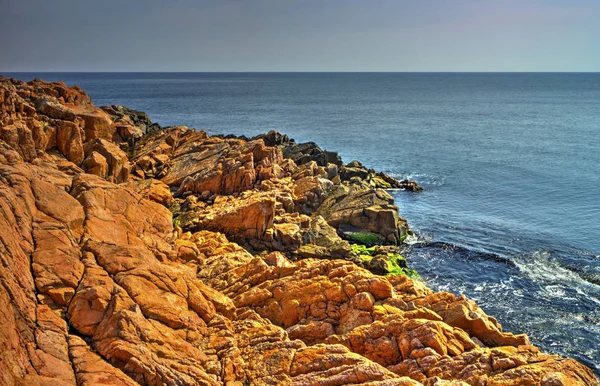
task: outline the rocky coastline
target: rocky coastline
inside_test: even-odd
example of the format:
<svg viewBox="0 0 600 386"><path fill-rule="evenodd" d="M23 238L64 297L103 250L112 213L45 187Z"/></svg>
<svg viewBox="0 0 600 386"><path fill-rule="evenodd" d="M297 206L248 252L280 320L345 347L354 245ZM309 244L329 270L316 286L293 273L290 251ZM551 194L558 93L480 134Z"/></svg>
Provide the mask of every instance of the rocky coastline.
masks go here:
<svg viewBox="0 0 600 386"><path fill-rule="evenodd" d="M505 333L499 323L468 299L427 288L401 256L402 244L411 231L386 189L422 190L414 181L400 181L353 161L345 164L337 154L311 143L298 143L275 130L252 139L232 135L214 136L182 126L165 128L151 122L146 114L121 106L96 107L82 89L36 79L28 83L0 76L0 385L335 385L518 386L599 385L591 370L574 360L540 352L524 334Z"/></svg>

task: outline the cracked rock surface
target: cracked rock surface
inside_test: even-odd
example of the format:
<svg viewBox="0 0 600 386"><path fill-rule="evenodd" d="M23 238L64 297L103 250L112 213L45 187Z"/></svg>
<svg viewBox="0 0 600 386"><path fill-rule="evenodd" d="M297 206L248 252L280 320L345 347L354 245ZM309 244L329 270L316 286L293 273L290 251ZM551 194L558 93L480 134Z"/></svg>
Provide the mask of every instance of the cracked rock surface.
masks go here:
<svg viewBox="0 0 600 386"><path fill-rule="evenodd" d="M300 165L260 139L217 138L182 127L158 130L141 113L119 107L97 109L82 90L59 83L21 82L0 77L0 385L380 385L593 386L599 383L590 370L576 361L542 353L523 335L504 332L499 324L468 299L428 289L423 283L404 276L378 276L363 268L347 241L339 237L338 226L345 224L373 233L391 242L399 240L407 226L385 192L360 179L343 180L336 171L338 162L323 166L305 156Z"/></svg>

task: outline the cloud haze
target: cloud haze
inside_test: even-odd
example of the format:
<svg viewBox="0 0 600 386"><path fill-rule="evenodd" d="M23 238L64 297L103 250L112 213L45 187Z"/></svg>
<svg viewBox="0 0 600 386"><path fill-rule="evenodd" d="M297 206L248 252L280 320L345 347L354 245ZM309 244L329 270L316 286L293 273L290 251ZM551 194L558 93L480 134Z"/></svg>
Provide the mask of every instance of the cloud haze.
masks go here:
<svg viewBox="0 0 600 386"><path fill-rule="evenodd" d="M76 0L0 0L0 71L600 71L600 2L589 0L425 0L201 0L110 0L102 1Z"/></svg>

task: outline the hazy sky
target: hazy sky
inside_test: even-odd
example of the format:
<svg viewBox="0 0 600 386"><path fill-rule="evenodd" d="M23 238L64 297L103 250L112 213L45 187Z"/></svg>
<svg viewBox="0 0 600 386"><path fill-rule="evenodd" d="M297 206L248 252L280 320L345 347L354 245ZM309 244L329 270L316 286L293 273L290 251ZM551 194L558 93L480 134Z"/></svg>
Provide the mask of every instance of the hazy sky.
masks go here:
<svg viewBox="0 0 600 386"><path fill-rule="evenodd" d="M600 0L283 0L0 0L0 71L360 71L600 71Z"/></svg>

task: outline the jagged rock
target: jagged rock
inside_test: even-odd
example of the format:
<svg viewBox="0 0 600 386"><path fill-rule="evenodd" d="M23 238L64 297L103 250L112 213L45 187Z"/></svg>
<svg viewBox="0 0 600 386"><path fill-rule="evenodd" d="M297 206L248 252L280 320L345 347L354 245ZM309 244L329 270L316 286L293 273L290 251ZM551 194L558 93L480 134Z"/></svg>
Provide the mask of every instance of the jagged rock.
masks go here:
<svg viewBox="0 0 600 386"><path fill-rule="evenodd" d="M555 380L593 385L595 381L589 371L579 373L580 378L563 379L565 368L572 368L572 362L561 370L557 370L556 364L563 363L555 357L544 355L517 336L501 332L496 325L487 324L477 335L485 340L487 334L505 338L492 348L478 346L469 335L451 320L446 321L429 307L435 307L424 295L446 300L451 309L462 301L446 293L433 294L429 289L410 289L415 283L406 277L399 277L392 283L383 278L376 279L349 262L305 260L295 263L295 268L280 264L262 265L249 256L227 269L216 268L225 260L214 256L203 267L212 274L204 276L213 287L217 288L233 299L237 307L248 307L277 324L285 327L290 337L312 344L323 342L330 344L342 343L353 351L382 365L399 375L407 376L425 384L477 384L486 380L495 384L519 384L526 378L536 385ZM199 244L200 252L206 248ZM480 318L490 318L481 313Z"/></svg>
<svg viewBox="0 0 600 386"><path fill-rule="evenodd" d="M109 116L100 109L92 105L90 100L86 103L67 105L59 103L52 97L46 96L35 100L35 108L38 113L54 119L66 121L74 121L79 117L84 123L85 141L100 138L111 140L113 136L115 129Z"/></svg>
<svg viewBox="0 0 600 386"><path fill-rule="evenodd" d="M169 186L158 180L152 179L145 179L147 180L131 181L124 184L124 186L134 191L144 197L168 207L171 203L173 199Z"/></svg>
<svg viewBox="0 0 600 386"><path fill-rule="evenodd" d="M417 192L424 190L414 181L408 180L400 180L381 172L377 173L371 169L367 169L359 161L353 161L346 165L344 165L339 155L335 152L330 152L322 149L313 142L298 144L286 135L273 130L265 134L257 136L251 139L262 139L267 146L276 146L281 149L284 157L292 160L299 166L314 162L317 166L328 167L335 166L335 173L333 170L329 171L328 179L333 180L337 174L337 168L340 168L340 172L341 180L350 181L353 177L357 177L370 183L374 188L393 189L399 189Z"/></svg>
<svg viewBox="0 0 600 386"><path fill-rule="evenodd" d="M78 165L84 160L83 137L83 131L79 125L73 122L67 121L56 122L56 145L62 154L70 161Z"/></svg>
<svg viewBox="0 0 600 386"><path fill-rule="evenodd" d="M362 180L366 180L369 175L369 171L361 164L355 160L341 168L340 173L342 180L350 181L353 177L357 177Z"/></svg>
<svg viewBox="0 0 600 386"><path fill-rule="evenodd" d="M141 128L130 124L122 123L115 124L117 132L122 139L129 142L134 141L142 137L144 134Z"/></svg>
<svg viewBox="0 0 600 386"><path fill-rule="evenodd" d="M246 239L255 240L272 241L275 210L275 201L270 193L257 192L243 195L239 198L224 196L218 196L213 205L207 207L202 212L192 211L180 217L182 227L193 231L204 229L226 233L233 239L242 240Z"/></svg>
<svg viewBox="0 0 600 386"><path fill-rule="evenodd" d="M312 161L315 161L320 166L326 166L331 163L339 166L343 165L341 159L336 152L331 152L321 149L313 142L307 142L309 143L297 144L293 143L285 148L284 152L284 156L293 160L299 165Z"/></svg>
<svg viewBox="0 0 600 386"><path fill-rule="evenodd" d="M72 358L73 368L75 369L78 385L86 386L103 385L126 386L137 386L138 384L117 368L112 366L101 357L92 351L85 341L78 337L70 334L68 338L69 346L69 354Z"/></svg>
<svg viewBox="0 0 600 386"><path fill-rule="evenodd" d="M35 105L36 111L51 118L68 121L75 121L76 115L72 109L64 105L57 102L51 101L48 97L44 97L35 101Z"/></svg>
<svg viewBox="0 0 600 386"><path fill-rule="evenodd" d="M328 179L316 177L305 177L295 181L293 190L294 202L295 202L297 211L306 214L310 214L319 207L331 192L333 188L333 183Z"/></svg>
<svg viewBox="0 0 600 386"><path fill-rule="evenodd" d="M575 361L541 353L523 336L503 332L501 326L469 300L446 293L434 293L421 282L402 276L377 276L347 260L330 259L337 253L345 259L348 245L318 212L332 195L365 206L362 216L371 220L369 208L389 202L379 191L366 188L364 180L352 185L323 183L325 167L306 164L300 178L292 177L300 170L279 158L280 152L258 140L213 138L178 127L139 140L135 162L141 177L116 185L128 160L115 144L99 138L87 142L85 168L94 171L96 154L107 159L107 178L87 173L65 157L72 153L42 137L71 138L33 127L41 120L31 103L44 95L76 112L79 104L91 109L89 98L80 89L36 80L26 83L0 78L1 126L8 135L0 141L0 343L0 385L167 385L315 385L400 385L455 386L474 385L595 386L598 382L590 370ZM194 160L210 170L243 170L231 162L238 156L248 157L256 177L248 188L240 182L230 191L189 193L185 198L172 198L169 187L179 190L186 177L191 186L202 186L203 169L182 160ZM186 215L204 215L197 232L182 232L165 205L178 208L181 223ZM257 256L220 234L201 228L214 227L267 250ZM290 260L306 246L321 246L323 259ZM315 211L308 201L300 201L311 192L316 200L327 197ZM64 122L78 123L46 115L49 126L57 128ZM273 251L285 245L293 247L284 254ZM295 184L304 177L303 186L294 194ZM274 166L279 164L284 174L277 177ZM150 171L159 179L143 180ZM44 152L56 146L60 152ZM310 216L296 211L301 206ZM248 226L242 232L236 223Z"/></svg>
<svg viewBox="0 0 600 386"><path fill-rule="evenodd" d="M263 139L264 143L268 146L272 146L287 145L292 140L286 135L278 132L274 130L272 130L267 133L253 138L254 139Z"/></svg>
<svg viewBox="0 0 600 386"><path fill-rule="evenodd" d="M113 123L109 116L91 103L89 96L77 87L68 87L61 82L47 83L37 79L28 83L10 80L2 78L0 84L0 107L1 123L0 138L17 150L26 161L30 161L44 154L46 150L56 147L71 161L78 165L84 160L83 144L87 141L97 138L112 140L115 130Z"/></svg>
<svg viewBox="0 0 600 386"><path fill-rule="evenodd" d="M302 246L297 249L297 254L303 258L319 258L324 259L331 258L344 259L356 261L356 257L352 251L349 243L341 239L337 234L336 230L327 223L323 217L317 215L312 217L309 230L303 234Z"/></svg>
<svg viewBox="0 0 600 386"><path fill-rule="evenodd" d="M109 167L106 159L103 155L96 151L91 151L88 155L83 162L81 166L87 173L93 174L103 178L107 178Z"/></svg>
<svg viewBox="0 0 600 386"><path fill-rule="evenodd" d="M116 105L110 106L103 106L102 109L111 116L116 125L117 130L122 139L126 141L132 138L137 140L144 135L159 132L161 129L160 125L151 121L146 113L128 108L124 106Z"/></svg>
<svg viewBox="0 0 600 386"><path fill-rule="evenodd" d="M298 167L284 162L279 148L264 145L265 138L269 143L286 143L285 138L274 132L249 142L236 138L209 137L203 132L195 132L178 126L144 141L136 147L135 168L141 172L140 176L157 178L173 187L178 187L176 196L185 196L190 194L231 195L258 189L265 191L282 190L290 191L295 205L294 211L309 215L316 212L324 217L335 229L341 230L347 225L354 227L356 232L372 232L384 242L400 242L407 228L405 221L398 217L392 198L382 190L375 190L367 183L362 180L349 187L334 182L338 177L336 165L329 163L326 168L311 160ZM198 211L181 217L182 228L192 230L201 228L222 231L237 241L241 241L241 237L249 238L246 228L257 229L257 227L235 222L229 215L223 221L217 212L226 213L221 209L208 207L201 209L209 212L208 221L201 220L206 216ZM299 242L301 232L295 220L278 223L272 232L266 230L273 227L269 224L259 232L251 231L253 236L260 233L261 237L251 236L268 243L277 242L268 246L277 250L290 249L290 245L301 246ZM322 255L326 252L321 248L306 247L302 255ZM349 167L363 167L357 161ZM254 243L253 247L262 248L259 244ZM287 206L285 212L292 213ZM217 216L216 220L211 220L213 215ZM244 231L234 231L236 227Z"/></svg>
<svg viewBox="0 0 600 386"><path fill-rule="evenodd" d="M85 144L84 151L87 158L93 153L97 153L102 156L103 156L108 167L105 177L118 183L127 181L131 168L128 158L126 153L113 143L103 139L95 139ZM91 168L101 169L102 165L96 164L93 158L89 163ZM98 158L98 162L101 164L102 160Z"/></svg>
<svg viewBox="0 0 600 386"><path fill-rule="evenodd" d="M37 153L34 140L31 132L26 125L20 122L16 122L16 123L4 126L0 128L0 139L17 151L25 161L31 161L37 157Z"/></svg>
<svg viewBox="0 0 600 386"><path fill-rule="evenodd" d="M266 145L280 148L285 158L292 159L297 165L302 165L314 160L318 166L326 166L329 164L334 164L338 166L342 166L342 161L337 153L321 149L318 145L312 142L298 144L286 135L271 129L268 133L251 138L254 140L258 139L263 140Z"/></svg>
<svg viewBox="0 0 600 386"><path fill-rule="evenodd" d="M339 184L315 212L324 217L331 226L340 229L350 229L356 233L366 232L376 234L382 241L399 242L408 228L404 219L398 217L398 209L393 203L393 198L382 189L371 189L358 184L347 187Z"/></svg>
<svg viewBox="0 0 600 386"><path fill-rule="evenodd" d="M84 121L85 125L84 124L85 140L86 142L94 139L112 140L116 129L108 115L97 107L83 106L76 106L74 109L75 114Z"/></svg>

